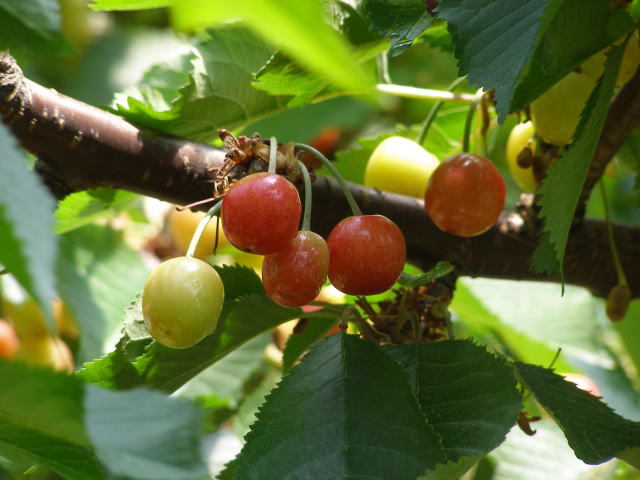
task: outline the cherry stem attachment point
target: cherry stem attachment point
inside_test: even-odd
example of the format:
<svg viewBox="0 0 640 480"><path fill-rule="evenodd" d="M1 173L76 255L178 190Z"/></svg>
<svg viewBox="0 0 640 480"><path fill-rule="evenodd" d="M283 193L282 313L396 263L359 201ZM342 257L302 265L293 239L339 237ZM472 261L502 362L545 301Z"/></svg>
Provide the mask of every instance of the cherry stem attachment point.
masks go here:
<svg viewBox="0 0 640 480"><path fill-rule="evenodd" d="M338 182L347 200L354 216L359 216L363 214L356 202L344 179L332 163L320 152L316 149L308 145L300 143L296 143L294 147L303 150L312 154L327 167Z"/></svg>
<svg viewBox="0 0 640 480"><path fill-rule="evenodd" d="M268 173L275 174L277 165L277 146L278 146L276 137L270 137L270 153L269 160Z"/></svg>
<svg viewBox="0 0 640 480"><path fill-rule="evenodd" d="M469 108L465 122L463 142L463 152L470 152L470 144L471 128L473 120L477 107L481 100L483 93L482 88L474 95L474 99Z"/></svg>
<svg viewBox="0 0 640 480"><path fill-rule="evenodd" d="M606 190L602 179L598 182L601 193L607 228L608 238L612 256L614 265L618 279L618 284L625 286L627 285L627 279L621 264L613 232L610 216Z"/></svg>
<svg viewBox="0 0 640 480"><path fill-rule="evenodd" d="M424 122L423 123L421 130L415 142L422 145L432 124L436 117L439 111L444 104L444 100L439 100L434 104ZM466 81L466 77L459 77L447 87L447 92L452 92L461 84Z"/></svg>
<svg viewBox="0 0 640 480"><path fill-rule="evenodd" d="M186 254L187 257L193 257L195 253L198 243L202 234L208 223L212 218L218 214L220 210L222 205L222 201L219 201L212 207L209 210L199 223L193 235Z"/></svg>
<svg viewBox="0 0 640 480"><path fill-rule="evenodd" d="M310 225L312 201L311 179L307 168L305 164L298 160L297 163L302 173L304 184L304 210L301 231L310 231Z"/></svg>

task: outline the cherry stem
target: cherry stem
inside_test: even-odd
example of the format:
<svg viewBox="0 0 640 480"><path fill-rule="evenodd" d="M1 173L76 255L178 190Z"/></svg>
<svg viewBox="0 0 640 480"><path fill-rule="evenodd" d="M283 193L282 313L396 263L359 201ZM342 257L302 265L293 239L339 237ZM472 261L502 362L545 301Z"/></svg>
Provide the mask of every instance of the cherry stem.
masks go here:
<svg viewBox="0 0 640 480"><path fill-rule="evenodd" d="M277 141L276 137L270 137L270 153L269 160L268 173L275 174L277 165Z"/></svg>
<svg viewBox="0 0 640 480"><path fill-rule="evenodd" d="M616 244L613 233L613 229L611 223L609 209L606 191L603 180L599 180L599 185L603 202L606 223L609 243L614 265L618 279L618 285L627 286L627 279L621 264Z"/></svg>
<svg viewBox="0 0 640 480"><path fill-rule="evenodd" d="M475 95L467 114L464 131L463 144L463 152L470 152L470 144L471 128L477 107L482 97L482 90L480 89Z"/></svg>
<svg viewBox="0 0 640 480"><path fill-rule="evenodd" d="M330 160L329 160L320 152L316 149L308 145L301 143L296 143L294 147L308 152L314 155L318 159L327 167L338 182L347 200L354 216L359 216L363 214L356 202L344 179L335 167Z"/></svg>
<svg viewBox="0 0 640 480"><path fill-rule="evenodd" d="M304 210L301 231L309 231L310 229L311 212L312 202L312 191L310 175L306 166L304 163L298 160L297 163L302 173L304 184Z"/></svg>
<svg viewBox="0 0 640 480"><path fill-rule="evenodd" d="M217 215L220 210L222 204L221 200L212 207L209 210L199 223L193 235L186 254L187 257L193 257L195 253L198 243L203 232L212 217Z"/></svg>
<svg viewBox="0 0 640 480"><path fill-rule="evenodd" d="M444 100L438 100L433 106L428 115L423 123L421 130L415 142L422 145L432 124L436 117L439 111L444 104ZM466 77L459 77L447 87L447 91L451 92L457 88L461 84L466 80Z"/></svg>
<svg viewBox="0 0 640 480"><path fill-rule="evenodd" d="M376 56L376 63L377 67L378 79L385 84L392 84L392 82L389 74L388 63L388 57L386 51Z"/></svg>
<svg viewBox="0 0 640 480"><path fill-rule="evenodd" d="M438 100L455 102L460 103L472 103L476 97L472 94L464 93L457 94L453 92L429 89L425 89L407 86L392 84L377 84L376 87L377 91L395 96L407 98L431 100Z"/></svg>
<svg viewBox="0 0 640 480"><path fill-rule="evenodd" d="M175 207L177 211L182 211L193 208L193 207L216 201L216 197L211 197L206 199L195 202L192 203L184 206L179 207Z"/></svg>

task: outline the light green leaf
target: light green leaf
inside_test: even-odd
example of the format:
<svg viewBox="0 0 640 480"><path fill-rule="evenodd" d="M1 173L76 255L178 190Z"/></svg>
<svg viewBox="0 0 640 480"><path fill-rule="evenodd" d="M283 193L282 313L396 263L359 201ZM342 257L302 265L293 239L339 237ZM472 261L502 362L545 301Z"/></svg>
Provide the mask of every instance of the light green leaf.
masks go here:
<svg viewBox="0 0 640 480"><path fill-rule="evenodd" d="M54 268L57 251L57 243L53 231L53 219L54 201L35 173L27 170L24 153L18 148L17 142L4 124L0 124L0 150L3 156L2 174L0 176L0 262L16 279L38 303L47 317L49 327L54 330L51 303L55 295L54 282Z"/></svg>
<svg viewBox="0 0 640 480"><path fill-rule="evenodd" d="M119 328L123 311L143 288L148 272L139 255L124 243L121 232L105 227L91 225L61 236L60 253L57 268L57 283L58 291L77 323L81 333L81 341L77 358L80 362L87 361L103 354L105 345L113 336Z"/></svg>
<svg viewBox="0 0 640 480"><path fill-rule="evenodd" d="M60 8L57 0L36 0L26 1L0 0L0 50L12 50L20 52L27 51L33 54L53 53L58 54L67 54L71 52L71 47L60 32Z"/></svg>
<svg viewBox="0 0 640 480"><path fill-rule="evenodd" d="M119 212L129 207L139 196L135 194L121 190L102 189L78 192L69 195L59 202L55 214L56 220L55 233L61 234L81 227L93 223L96 219L110 218Z"/></svg>
<svg viewBox="0 0 640 480"><path fill-rule="evenodd" d="M173 2L173 0L91 0L94 2L88 5L93 9L98 10L114 11L119 10L136 10L149 9L170 6Z"/></svg>
<svg viewBox="0 0 640 480"><path fill-rule="evenodd" d="M539 216L544 220L543 231L548 233L548 241L554 248L555 257L561 269L560 272L545 272L562 274L565 250L572 222L579 197L601 134L609 107L624 49L623 45L612 48L607 60L605 71L584 108L581 119L576 129L574 142L560 160L549 169L548 174L538 192L542 196L538 203L542 207ZM532 269L536 272L543 272L548 263L547 257L549 248L544 246L537 248L531 260Z"/></svg>
<svg viewBox="0 0 640 480"><path fill-rule="evenodd" d="M520 394L516 388L516 380L506 359L490 354L483 348L467 340L449 340L427 344L408 344L388 347L386 351L392 359L399 363L407 374L427 421L437 433L446 452L446 461L455 462L464 457L481 457L498 446L515 423L518 413L522 407Z"/></svg>
<svg viewBox="0 0 640 480"><path fill-rule="evenodd" d="M549 412L561 428L576 456L588 464L598 464L606 461L628 449L640 446L640 422L633 422L618 415L599 399L572 384L550 370L537 366L520 363L514 365L525 386L531 391L543 408Z"/></svg>
<svg viewBox="0 0 640 480"><path fill-rule="evenodd" d="M417 480L458 480L464 474L474 465L480 460L480 457L463 457L455 462L448 462L445 464L438 464L436 468Z"/></svg>
<svg viewBox="0 0 640 480"><path fill-rule="evenodd" d="M425 422L405 376L398 365L392 361L376 346L349 335L337 334L316 345L267 398L258 415L258 419L247 436L245 446L237 460L236 479L255 478L269 479L290 477L305 478L415 478L442 460L443 453L437 437Z"/></svg>
<svg viewBox="0 0 640 480"><path fill-rule="evenodd" d="M326 22L324 12L318 0L307 0L303 2L296 0L281 0L277 2L266 0L240 0L234 3L217 2L213 3L203 0L180 0L174 2L173 15L174 24L180 29L192 29L231 19L243 19L252 29L293 58L303 67L320 75L329 77L331 81L348 90L364 93L372 91L373 85L359 68L355 67L348 43Z"/></svg>
<svg viewBox="0 0 640 480"><path fill-rule="evenodd" d="M81 382L73 377L47 369L29 367L19 363L9 363L0 359L0 377L2 381L0 392L0 455L20 464L36 465L50 469L68 479L75 480L95 480L104 479L101 468L89 448L89 442L83 426L82 417L83 388Z"/></svg>
<svg viewBox="0 0 640 480"><path fill-rule="evenodd" d="M132 476L141 480L165 480L169 478L178 478L186 480L200 480L207 477L207 469L200 455L198 437L201 421L201 412L194 405L182 400L168 398L161 393L143 389L137 389L124 392L115 392L88 386L85 396L84 408L86 416L87 431L95 447L97 456L113 475Z"/></svg>
<svg viewBox="0 0 640 480"><path fill-rule="evenodd" d="M274 367L266 367L262 373L262 378L259 384L252 389L244 398L238 409L233 421L233 430L238 438L243 439L250 430L251 425L257 420L257 414L260 408L263 404L267 396L276 386L280 381L282 377L282 372Z"/></svg>
<svg viewBox="0 0 640 480"><path fill-rule="evenodd" d="M428 271L421 274L412 275L404 273L402 273L398 282L400 285L408 287L415 287L428 284L450 273L454 270L454 266L448 262L444 261L439 261L435 266Z"/></svg>

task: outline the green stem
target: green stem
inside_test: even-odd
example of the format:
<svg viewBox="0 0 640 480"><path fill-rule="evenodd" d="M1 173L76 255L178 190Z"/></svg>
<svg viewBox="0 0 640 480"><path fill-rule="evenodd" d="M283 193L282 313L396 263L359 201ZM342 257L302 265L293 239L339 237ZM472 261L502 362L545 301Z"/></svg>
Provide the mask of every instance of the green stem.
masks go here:
<svg viewBox="0 0 640 480"><path fill-rule="evenodd" d="M347 200L354 216L363 215L344 179L331 162L320 152L316 149L308 145L300 143L296 143L294 147L306 151L314 155L318 159L327 167L338 182Z"/></svg>
<svg viewBox="0 0 640 480"><path fill-rule="evenodd" d="M392 84L392 82L389 74L388 65L388 59L387 52L382 52L384 53L379 54L376 58L377 71L379 80L385 84Z"/></svg>
<svg viewBox="0 0 640 480"><path fill-rule="evenodd" d="M222 204L221 200L212 207L209 210L199 223L193 235L186 254L187 257L193 257L198 243L203 232L209 222L213 216L217 215L220 210Z"/></svg>
<svg viewBox="0 0 640 480"><path fill-rule="evenodd" d="M268 173L275 174L277 165L277 141L276 137L270 137L270 153L269 160Z"/></svg>
<svg viewBox="0 0 640 480"><path fill-rule="evenodd" d="M466 93L456 93L445 91L430 89L425 89L407 86L392 84L376 84L376 90L390 95L408 98L430 100L438 100L455 102L460 103L472 103L475 99L475 95Z"/></svg>
<svg viewBox="0 0 640 480"><path fill-rule="evenodd" d="M308 170L305 164L300 161L296 161L302 173L304 182L304 210L301 231L309 231L310 229L311 210L312 204L312 198L311 181Z"/></svg>
<svg viewBox="0 0 640 480"><path fill-rule="evenodd" d="M608 238L612 255L614 266L615 267L618 279L618 284L625 286L627 285L627 280L620 261L611 223L608 203L606 191L603 180L601 178L599 185L603 201L604 210L607 227Z"/></svg>
<svg viewBox="0 0 640 480"><path fill-rule="evenodd" d="M470 144L471 128L473 121L474 116L478 105L481 99L481 89L474 95L474 99L469 108L465 122L463 142L463 152L470 152Z"/></svg>
<svg viewBox="0 0 640 480"><path fill-rule="evenodd" d="M416 140L418 144L422 145L426 137L430 127L440 109L444 104L444 100L438 100L433 106L431 110L423 123L421 130ZM461 84L466 80L466 77L459 77L447 87L447 91L451 92L457 88Z"/></svg>

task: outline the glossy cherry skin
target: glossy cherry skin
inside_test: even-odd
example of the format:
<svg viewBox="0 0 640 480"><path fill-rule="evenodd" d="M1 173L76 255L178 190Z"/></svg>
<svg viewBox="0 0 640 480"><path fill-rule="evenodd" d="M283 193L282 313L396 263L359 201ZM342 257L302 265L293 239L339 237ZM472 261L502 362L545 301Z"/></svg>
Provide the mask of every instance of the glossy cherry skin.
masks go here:
<svg viewBox="0 0 640 480"><path fill-rule="evenodd" d="M436 169L429 182L425 197L425 210L436 226L445 232L462 237L470 237L482 234L494 225L504 206L506 194L505 183L500 173L492 163L486 158L468 153L462 153L449 158Z"/></svg>
<svg viewBox="0 0 640 480"><path fill-rule="evenodd" d="M382 215L362 215L345 218L334 227L327 240L329 251L329 279L338 290L349 295L371 295L381 293L389 289L397 280L402 272L406 258L406 246L403 233L395 223Z"/></svg>
<svg viewBox="0 0 640 480"><path fill-rule="evenodd" d="M246 176L233 185L227 193L223 201L221 213L224 233L229 242L241 251L263 255L275 253L285 248L296 236L301 214L301 204L298 192L291 182L279 175L262 172Z"/></svg>
<svg viewBox="0 0 640 480"><path fill-rule="evenodd" d="M176 257L162 263L152 272L143 290L142 307L145 324L151 336L159 343L172 348L186 348L193 345L214 331L224 302L224 287L219 275L214 268L202 260L186 257Z"/></svg>
<svg viewBox="0 0 640 480"><path fill-rule="evenodd" d="M299 231L293 241L283 250L265 257L262 269L262 278L264 287L267 294L273 301L281 305L292 307L305 305L315 299L326 280L329 266L329 252L325 240L315 233L308 231Z"/></svg>

